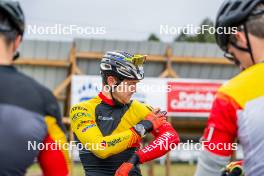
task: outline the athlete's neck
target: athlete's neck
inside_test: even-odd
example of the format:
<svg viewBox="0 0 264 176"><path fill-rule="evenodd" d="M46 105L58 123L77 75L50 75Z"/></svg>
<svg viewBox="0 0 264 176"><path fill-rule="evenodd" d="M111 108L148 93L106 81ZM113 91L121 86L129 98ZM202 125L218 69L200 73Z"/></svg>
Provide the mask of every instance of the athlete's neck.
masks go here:
<svg viewBox="0 0 264 176"><path fill-rule="evenodd" d="M264 63L264 59L262 59L261 58L260 63Z"/></svg>
<svg viewBox="0 0 264 176"><path fill-rule="evenodd" d="M3 40L0 40L0 65L11 65L12 63L13 53L10 45L8 48Z"/></svg>
<svg viewBox="0 0 264 176"><path fill-rule="evenodd" d="M120 103L118 99L115 99L115 96L113 100L113 96L112 98L113 94L111 96L111 93L107 91L106 91L103 89L101 93L104 97L103 98L108 100L105 101L109 104L117 106L122 106L126 103Z"/></svg>
<svg viewBox="0 0 264 176"><path fill-rule="evenodd" d="M112 98L110 92L108 92L104 90L102 90L102 94L107 98L112 100Z"/></svg>
<svg viewBox="0 0 264 176"><path fill-rule="evenodd" d="M263 50L264 46L264 38L260 38L253 36L252 37L252 52L254 53L252 53L256 64L259 63L263 62L264 60L264 54Z"/></svg>
<svg viewBox="0 0 264 176"><path fill-rule="evenodd" d="M0 52L0 65L12 65L12 59L7 59L7 56L4 54Z"/></svg>

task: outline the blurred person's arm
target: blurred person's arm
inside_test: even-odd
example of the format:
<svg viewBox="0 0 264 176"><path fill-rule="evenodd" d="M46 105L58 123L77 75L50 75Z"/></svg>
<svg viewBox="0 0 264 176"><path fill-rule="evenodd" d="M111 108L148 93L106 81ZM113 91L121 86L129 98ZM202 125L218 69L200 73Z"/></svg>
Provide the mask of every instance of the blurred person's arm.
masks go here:
<svg viewBox="0 0 264 176"><path fill-rule="evenodd" d="M70 162L69 158L68 149L64 148L63 144L67 143L67 138L66 138L64 125L62 124L62 120L59 107L57 102L55 98L51 93L52 92L46 92L46 93L43 98L45 99L45 109L46 113L45 120L47 128L48 133L43 142L44 145L48 147L43 150L39 152L38 160L44 176L65 176L69 174L70 166Z"/></svg>
<svg viewBox="0 0 264 176"><path fill-rule="evenodd" d="M204 148L200 153L198 160L198 163L196 171L195 176L221 176L221 169L227 165L230 159L234 149L236 149L237 146L233 144L237 136L237 111L241 109L241 108L233 99L226 95L222 93L217 93L215 101L214 101L210 116L209 115L208 123L203 136L202 141Z"/></svg>

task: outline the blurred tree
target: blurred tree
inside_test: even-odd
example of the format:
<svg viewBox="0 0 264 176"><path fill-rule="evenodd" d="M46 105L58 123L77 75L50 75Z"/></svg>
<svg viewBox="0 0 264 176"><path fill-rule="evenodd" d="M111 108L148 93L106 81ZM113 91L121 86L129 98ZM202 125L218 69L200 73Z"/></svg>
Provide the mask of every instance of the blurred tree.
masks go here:
<svg viewBox="0 0 264 176"><path fill-rule="evenodd" d="M148 41L160 41L160 40L156 35L152 33L153 34L150 34L149 38L148 36Z"/></svg>
<svg viewBox="0 0 264 176"><path fill-rule="evenodd" d="M186 34L182 32L176 37L174 41L178 41L193 42L211 43L215 43L215 39L214 34L209 31L211 30L203 30L203 32L202 33L200 29L200 34L193 34L195 35L190 34ZM214 25L213 21L208 18L205 18L200 25L200 27L204 26L204 29L208 29L214 27Z"/></svg>

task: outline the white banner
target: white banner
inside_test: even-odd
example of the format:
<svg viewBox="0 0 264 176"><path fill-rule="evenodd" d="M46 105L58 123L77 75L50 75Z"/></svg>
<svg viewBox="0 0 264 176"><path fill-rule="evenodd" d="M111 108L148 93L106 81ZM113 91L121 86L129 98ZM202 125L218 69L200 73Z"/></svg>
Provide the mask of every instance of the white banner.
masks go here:
<svg viewBox="0 0 264 176"><path fill-rule="evenodd" d="M147 78L138 83L137 88L137 92L133 95L132 99L136 99L140 101L148 104L154 107L159 107L162 109L166 110L166 95L167 93L166 88L167 79ZM72 80L71 95L71 105L77 104L78 103L89 99L98 95L102 88L102 81L100 76L88 76L84 75L78 76L80 75L76 76L73 76Z"/></svg>
<svg viewBox="0 0 264 176"><path fill-rule="evenodd" d="M132 99L136 99L140 101L150 105L154 107L158 107L164 110L168 111L169 115L176 116L207 117L210 111L214 96L217 90L222 84L225 81L221 80L213 80L191 79L183 79L161 78L146 78L137 84L137 92L133 95ZM102 88L102 81L100 76L95 76L80 75L76 76L73 76L72 80L71 105L87 100L94 97L98 95Z"/></svg>

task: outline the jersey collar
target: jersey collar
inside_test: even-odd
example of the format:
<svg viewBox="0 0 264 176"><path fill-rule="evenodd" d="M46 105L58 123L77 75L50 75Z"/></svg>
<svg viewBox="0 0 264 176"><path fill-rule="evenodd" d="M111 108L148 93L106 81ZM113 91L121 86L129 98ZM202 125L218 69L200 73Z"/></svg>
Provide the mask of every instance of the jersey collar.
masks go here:
<svg viewBox="0 0 264 176"><path fill-rule="evenodd" d="M104 95L103 94L101 91L98 95L102 100L102 101L111 106L114 106L114 104L113 100L108 98Z"/></svg>

